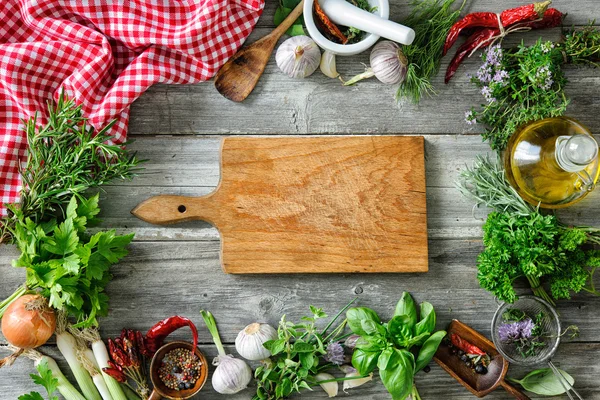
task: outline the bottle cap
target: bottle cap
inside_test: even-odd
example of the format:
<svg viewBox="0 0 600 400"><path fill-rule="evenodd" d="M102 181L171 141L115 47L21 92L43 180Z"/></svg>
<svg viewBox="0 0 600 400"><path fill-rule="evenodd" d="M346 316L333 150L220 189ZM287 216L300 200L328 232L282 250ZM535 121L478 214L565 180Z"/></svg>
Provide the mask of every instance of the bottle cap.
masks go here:
<svg viewBox="0 0 600 400"><path fill-rule="evenodd" d="M559 137L557 144L557 160L559 164L565 171L572 172L580 171L594 161L598 155L598 144L592 136L582 134L570 136L565 142L566 137Z"/></svg>

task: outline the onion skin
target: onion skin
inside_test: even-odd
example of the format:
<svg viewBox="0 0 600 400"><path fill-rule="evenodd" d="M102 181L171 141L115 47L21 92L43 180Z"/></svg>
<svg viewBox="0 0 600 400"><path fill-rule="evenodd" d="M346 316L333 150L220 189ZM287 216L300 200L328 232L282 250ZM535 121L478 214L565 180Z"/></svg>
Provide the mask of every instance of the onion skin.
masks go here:
<svg viewBox="0 0 600 400"><path fill-rule="evenodd" d="M45 344L55 331L56 325L56 316L53 310L49 308L45 299L39 295L24 295L13 302L7 309L1 321L1 327L2 333L8 342L14 346L23 349L32 349Z"/></svg>

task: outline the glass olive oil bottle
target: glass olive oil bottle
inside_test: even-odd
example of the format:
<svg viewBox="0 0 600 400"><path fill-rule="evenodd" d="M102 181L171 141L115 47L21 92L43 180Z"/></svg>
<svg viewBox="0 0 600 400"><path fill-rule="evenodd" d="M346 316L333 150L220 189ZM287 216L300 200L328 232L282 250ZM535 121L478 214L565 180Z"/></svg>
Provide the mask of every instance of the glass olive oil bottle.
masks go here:
<svg viewBox="0 0 600 400"><path fill-rule="evenodd" d="M545 208L560 208L569 206L580 200L593 190L600 174L598 158L598 144L587 128L575 120L567 117L559 117L541 120L526 125L513 134L504 153L504 161L507 178L520 195L531 204Z"/></svg>

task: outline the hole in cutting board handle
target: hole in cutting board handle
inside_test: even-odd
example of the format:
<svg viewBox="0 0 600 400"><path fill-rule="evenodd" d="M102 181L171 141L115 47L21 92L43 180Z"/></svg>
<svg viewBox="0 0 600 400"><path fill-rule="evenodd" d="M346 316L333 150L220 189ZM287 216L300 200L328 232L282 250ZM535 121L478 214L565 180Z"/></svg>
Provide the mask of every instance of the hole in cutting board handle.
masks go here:
<svg viewBox="0 0 600 400"><path fill-rule="evenodd" d="M185 205L179 205L178 207L178 211L181 213L185 213L186 211L187 210Z"/></svg>

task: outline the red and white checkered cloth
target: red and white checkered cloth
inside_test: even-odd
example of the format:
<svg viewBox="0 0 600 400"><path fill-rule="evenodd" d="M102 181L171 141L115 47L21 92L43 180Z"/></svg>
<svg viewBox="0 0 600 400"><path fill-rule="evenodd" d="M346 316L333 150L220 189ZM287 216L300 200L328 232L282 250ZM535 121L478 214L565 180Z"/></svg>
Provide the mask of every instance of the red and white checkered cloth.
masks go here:
<svg viewBox="0 0 600 400"><path fill-rule="evenodd" d="M68 96L83 104L84 114L95 128L99 129L112 119L119 119L112 132L119 144L126 138L130 104L154 83L184 84L209 80L225 61L237 51L252 30L264 7L265 0L0 0L0 214L5 215L5 203L18 201L20 182L17 163L25 161L26 143L22 120L31 118L38 111L40 123L46 123L47 100L57 99L62 87Z"/></svg>

